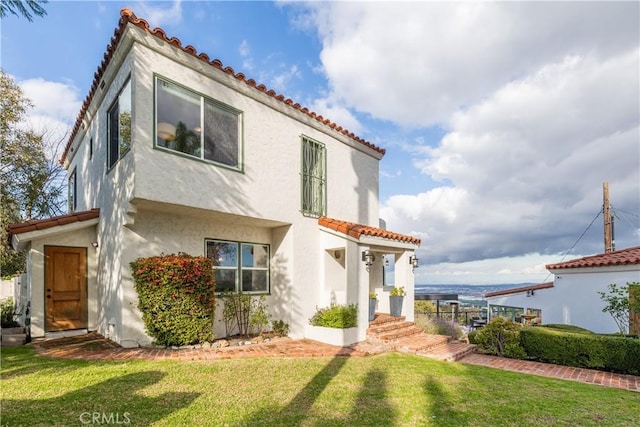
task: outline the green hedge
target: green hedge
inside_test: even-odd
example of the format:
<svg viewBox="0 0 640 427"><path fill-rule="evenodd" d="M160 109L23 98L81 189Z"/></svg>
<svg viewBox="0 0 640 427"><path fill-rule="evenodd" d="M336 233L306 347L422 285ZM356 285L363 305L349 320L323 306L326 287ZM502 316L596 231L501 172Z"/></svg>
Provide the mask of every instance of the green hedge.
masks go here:
<svg viewBox="0 0 640 427"><path fill-rule="evenodd" d="M487 323L487 325L477 330L471 332L468 336L470 343L475 344L481 349L490 354L500 356L519 359L525 358L525 353L520 344L519 335L523 325L506 318L496 317Z"/></svg>
<svg viewBox="0 0 640 427"><path fill-rule="evenodd" d="M570 366L589 368L637 375L640 374L640 340L622 337L593 334L569 332L557 329L545 327L525 327L520 332L520 342L528 357L544 362Z"/></svg>
<svg viewBox="0 0 640 427"><path fill-rule="evenodd" d="M347 305L334 305L327 308L319 308L309 321L310 325L333 328L343 328L341 329L356 327L357 325L357 304L351 304Z"/></svg>
<svg viewBox="0 0 640 427"><path fill-rule="evenodd" d="M215 290L212 261L204 257L195 257L181 253L177 255L164 255L146 258L140 258L130 263L139 301L138 306L142 313L143 320L147 333L154 338L154 343L167 346L192 344L214 340L213 329L215 306Z"/></svg>

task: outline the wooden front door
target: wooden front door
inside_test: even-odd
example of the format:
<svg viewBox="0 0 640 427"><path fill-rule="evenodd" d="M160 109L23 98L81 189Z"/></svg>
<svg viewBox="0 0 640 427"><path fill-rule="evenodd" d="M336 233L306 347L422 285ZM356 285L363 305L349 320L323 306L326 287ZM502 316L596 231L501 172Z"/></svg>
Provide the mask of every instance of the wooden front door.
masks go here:
<svg viewBox="0 0 640 427"><path fill-rule="evenodd" d="M56 331L72 329L81 329L87 327L87 288L86 271L87 249L79 247L67 247L45 246L45 294L46 316L46 331Z"/></svg>

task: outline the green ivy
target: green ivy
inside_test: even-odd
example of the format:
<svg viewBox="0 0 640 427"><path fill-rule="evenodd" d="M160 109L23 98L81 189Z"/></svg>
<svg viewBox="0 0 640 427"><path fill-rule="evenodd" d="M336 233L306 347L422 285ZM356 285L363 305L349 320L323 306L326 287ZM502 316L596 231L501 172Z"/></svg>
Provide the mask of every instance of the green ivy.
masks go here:
<svg viewBox="0 0 640 427"><path fill-rule="evenodd" d="M204 257L194 257L183 253L136 259L130 263L138 297L138 307L142 313L143 320L147 333L154 339L154 343L167 346L192 344L214 340L213 327L215 307L215 290L212 261Z"/></svg>
<svg viewBox="0 0 640 427"><path fill-rule="evenodd" d="M357 326L357 304L349 304L347 305L335 305L325 308L318 308L315 314L309 320L310 324L314 326L318 326L334 328L351 328Z"/></svg>

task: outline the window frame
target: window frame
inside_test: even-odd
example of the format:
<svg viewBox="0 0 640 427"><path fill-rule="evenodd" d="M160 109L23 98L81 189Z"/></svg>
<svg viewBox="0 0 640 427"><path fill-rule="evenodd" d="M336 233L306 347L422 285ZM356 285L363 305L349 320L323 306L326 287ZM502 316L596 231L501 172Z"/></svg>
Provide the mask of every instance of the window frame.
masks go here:
<svg viewBox="0 0 640 427"><path fill-rule="evenodd" d="M213 238L204 238L204 256L208 258L208 243L212 242L219 243L232 244L236 246L237 259L235 266L213 266L214 274L216 269L223 270L235 271L235 288L231 291L235 293L240 292L255 295L270 295L271 291L270 271L271 261L271 245L267 243L250 242ZM259 246L266 247L267 252L266 261L266 267L243 267L243 260L242 249L244 245ZM243 271L264 271L266 274L266 290L254 291L247 291L243 290ZM226 291L216 290L216 294L221 294Z"/></svg>
<svg viewBox="0 0 640 427"><path fill-rule="evenodd" d="M74 168L68 178L67 188L68 206L68 212L71 213L75 212L77 209L77 168Z"/></svg>
<svg viewBox="0 0 640 427"><path fill-rule="evenodd" d="M325 144L305 135L301 135L301 165L300 169L301 183L301 190L300 211L304 216L315 217L325 216L327 211L327 152ZM319 159L321 162L320 168L313 166L305 166L311 155L317 163ZM319 153L320 157L316 158L314 153ZM310 155L308 150L312 150ZM311 187L307 191L307 186Z"/></svg>
<svg viewBox="0 0 640 427"><path fill-rule="evenodd" d="M106 166L107 173L131 150L133 127L133 90L131 76L128 76L123 84L114 100L107 110L107 123ZM120 100L124 92L127 87L129 87L130 109L130 119L129 130L130 134L128 144L123 152L120 137L120 115L119 111L120 107ZM112 152L112 111L117 107L118 109L118 131L117 150L117 158L112 159L113 154L116 154L116 152Z"/></svg>
<svg viewBox="0 0 640 427"><path fill-rule="evenodd" d="M234 171L244 173L244 112L234 107L214 98L175 81L171 79L158 74L153 74L153 93L154 97L153 112L153 124L154 128L153 139L153 147L158 150L224 168ZM199 97L200 119L200 139L199 156L167 147L158 144L158 92L161 82L167 83L176 86L192 95ZM213 106L217 112L234 115L236 119L237 127L237 142L236 153L237 161L235 166L214 160L205 158L206 145L205 124L205 118L206 110L208 105Z"/></svg>

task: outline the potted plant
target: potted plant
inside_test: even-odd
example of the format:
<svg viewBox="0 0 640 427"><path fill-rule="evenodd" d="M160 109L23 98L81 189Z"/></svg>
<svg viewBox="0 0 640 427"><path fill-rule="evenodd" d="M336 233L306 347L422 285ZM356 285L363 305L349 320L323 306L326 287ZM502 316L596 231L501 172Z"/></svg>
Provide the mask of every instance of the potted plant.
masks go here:
<svg viewBox="0 0 640 427"><path fill-rule="evenodd" d="M390 315L394 317L400 317L401 315L402 308L405 291L404 287L394 287L390 293Z"/></svg>
<svg viewBox="0 0 640 427"><path fill-rule="evenodd" d="M375 318L375 312L377 300L377 296L376 293L370 293L369 296L369 321L373 321Z"/></svg>

